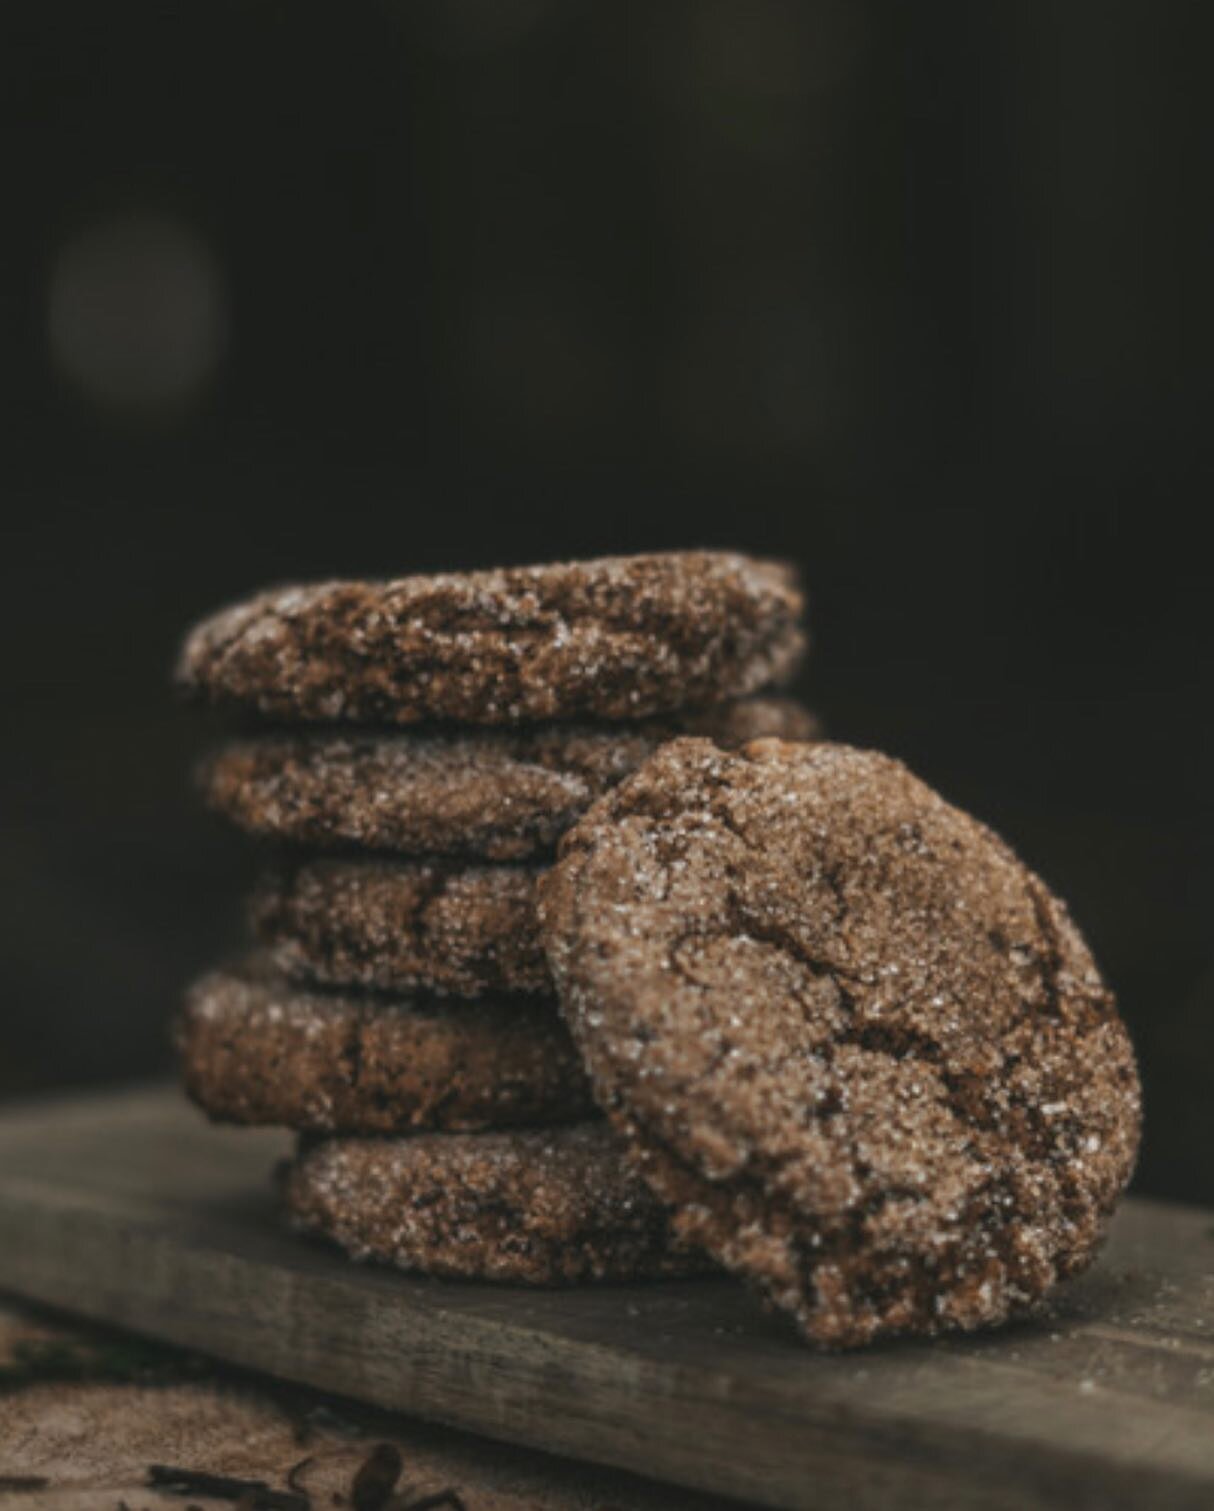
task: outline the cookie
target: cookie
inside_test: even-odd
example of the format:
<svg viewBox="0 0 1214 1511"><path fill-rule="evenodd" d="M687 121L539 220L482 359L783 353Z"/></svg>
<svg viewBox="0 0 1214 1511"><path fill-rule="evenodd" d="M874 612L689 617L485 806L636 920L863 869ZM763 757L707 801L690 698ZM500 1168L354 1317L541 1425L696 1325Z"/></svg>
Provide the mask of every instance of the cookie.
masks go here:
<svg viewBox="0 0 1214 1511"><path fill-rule="evenodd" d="M437 1276L545 1285L683 1275L707 1268L702 1256L681 1250L673 1241L663 1207L628 1168L607 1126L600 1122L555 1129L473 1134L424 1134L405 1139L339 1139L305 1142L284 1176L286 1204L298 1227L331 1238L357 1260L374 1260Z"/></svg>
<svg viewBox="0 0 1214 1511"><path fill-rule="evenodd" d="M758 741L731 755L702 740L676 740L600 801L563 840L559 862L541 883L539 907L551 967L594 1088L654 1190L677 1209L677 1231L756 1283L820 1344L858 1346L884 1334L934 1332L997 1323L1028 1308L1091 1259L1135 1160L1141 1109L1133 1051L1112 999L1065 908L1001 840L886 756L837 746Z"/></svg>
<svg viewBox="0 0 1214 1511"><path fill-rule="evenodd" d="M490 725L557 719L631 719L744 695L791 676L804 648L801 596L790 568L729 553L689 552L366 582L340 581L273 589L206 619L187 637L178 662L177 681L186 692L216 704L249 709L276 719L408 724L431 719Z"/></svg>
<svg viewBox="0 0 1214 1511"><path fill-rule="evenodd" d="M294 979L335 986L357 986L389 991L419 991L475 997L487 992L552 994L552 985L539 936L534 899L539 867L491 865L461 869L420 862L326 858L285 866L264 876L250 903L251 927L279 970Z"/></svg>
<svg viewBox="0 0 1214 1511"><path fill-rule="evenodd" d="M302 990L280 980L256 962L204 977L189 992L176 1036L186 1089L195 1102L217 1121L280 1125L301 1130L385 1135L425 1129L467 1130L586 1119L595 1113L582 1067L553 1003L540 1000L488 998L476 1003L408 1001Z"/></svg>
<svg viewBox="0 0 1214 1511"><path fill-rule="evenodd" d="M677 733L703 733L729 748L764 735L810 740L818 734L815 718L793 700L756 698L627 725L553 724L517 729L412 733L311 731L270 733L231 741L203 764L198 779L209 804L251 834L324 848L348 846L421 855L517 860L550 854L563 831L596 799Z"/></svg>

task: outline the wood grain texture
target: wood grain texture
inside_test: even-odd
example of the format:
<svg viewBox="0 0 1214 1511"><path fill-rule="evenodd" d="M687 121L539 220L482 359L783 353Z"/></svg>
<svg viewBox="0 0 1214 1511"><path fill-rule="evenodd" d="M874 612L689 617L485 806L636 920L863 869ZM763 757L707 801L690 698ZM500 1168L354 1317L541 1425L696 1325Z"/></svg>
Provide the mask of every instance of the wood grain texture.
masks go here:
<svg viewBox="0 0 1214 1511"><path fill-rule="evenodd" d="M983 1337L890 1346L851 1356L817 1356L729 1280L553 1292L448 1284L362 1268L283 1231L266 1175L286 1144L278 1134L210 1129L168 1089L20 1109L0 1119L0 1288L295 1381L498 1437L777 1507L1193 1508L1214 1506L1214 1214L1137 1200L1126 1203L1100 1266L1067 1291L1047 1318Z"/></svg>

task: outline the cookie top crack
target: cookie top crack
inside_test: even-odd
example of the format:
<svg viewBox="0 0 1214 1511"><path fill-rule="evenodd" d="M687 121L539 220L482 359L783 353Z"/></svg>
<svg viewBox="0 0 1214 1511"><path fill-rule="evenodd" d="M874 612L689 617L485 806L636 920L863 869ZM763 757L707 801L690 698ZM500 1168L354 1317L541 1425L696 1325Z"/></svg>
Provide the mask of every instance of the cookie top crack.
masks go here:
<svg viewBox="0 0 1214 1511"><path fill-rule="evenodd" d="M760 740L731 755L705 740L677 739L594 806L563 841L557 866L540 884L540 917L551 969L594 1088L654 1189L675 1207L680 1232L756 1282L818 1342L847 1347L889 1332L931 1332L998 1321L1031 1305L1090 1258L1135 1159L1140 1093L1132 1051L1112 998L1065 908L992 831L950 805L892 758L841 746Z"/></svg>

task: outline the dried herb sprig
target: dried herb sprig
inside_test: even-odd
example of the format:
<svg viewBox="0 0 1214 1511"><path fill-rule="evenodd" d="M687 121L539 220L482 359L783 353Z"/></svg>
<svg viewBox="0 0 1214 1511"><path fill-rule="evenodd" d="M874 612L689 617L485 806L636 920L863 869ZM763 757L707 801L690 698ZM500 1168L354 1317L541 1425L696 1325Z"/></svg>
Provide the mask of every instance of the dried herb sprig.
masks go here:
<svg viewBox="0 0 1214 1511"><path fill-rule="evenodd" d="M194 1494L250 1504L258 1511L311 1511L311 1502L308 1496L300 1492L275 1490L264 1481L245 1479L175 1466L153 1464L148 1467L148 1485L174 1494Z"/></svg>

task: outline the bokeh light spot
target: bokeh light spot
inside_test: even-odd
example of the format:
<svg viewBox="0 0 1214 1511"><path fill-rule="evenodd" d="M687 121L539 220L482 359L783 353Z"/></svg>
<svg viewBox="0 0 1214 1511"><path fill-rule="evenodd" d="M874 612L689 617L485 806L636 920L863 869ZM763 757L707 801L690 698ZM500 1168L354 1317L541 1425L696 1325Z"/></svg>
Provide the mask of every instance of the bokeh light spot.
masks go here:
<svg viewBox="0 0 1214 1511"><path fill-rule="evenodd" d="M52 365L84 396L98 407L154 418L170 416L192 408L202 396L222 356L228 335L227 301L222 270L205 240L186 223L158 214L130 212L92 223L63 244L52 261L48 286L47 336Z"/></svg>

